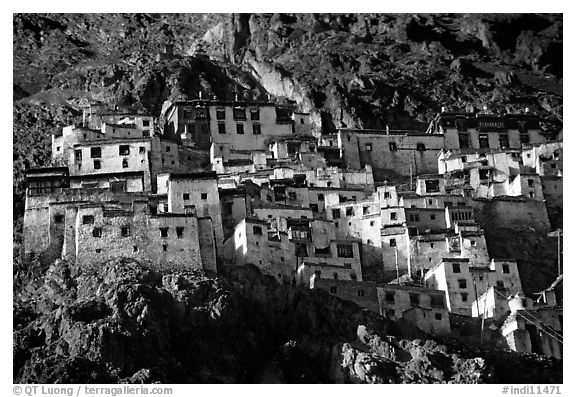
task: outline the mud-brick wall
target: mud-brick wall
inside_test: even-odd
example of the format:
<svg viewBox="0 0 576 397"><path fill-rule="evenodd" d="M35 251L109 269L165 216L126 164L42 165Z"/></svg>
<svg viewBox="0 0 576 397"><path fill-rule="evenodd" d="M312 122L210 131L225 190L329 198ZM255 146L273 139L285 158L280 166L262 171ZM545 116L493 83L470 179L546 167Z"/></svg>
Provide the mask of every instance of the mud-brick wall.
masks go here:
<svg viewBox="0 0 576 397"><path fill-rule="evenodd" d="M344 280L326 279L315 277L311 284L311 288L316 288L323 289L342 299L354 302L360 306L373 312L380 313L378 301L377 287L376 283L361 281L350 281Z"/></svg>
<svg viewBox="0 0 576 397"><path fill-rule="evenodd" d="M411 171L413 175L421 173L436 173L438 169L437 158L444 144L442 135L401 135L343 133L340 140L346 165L353 169L359 169L367 165L372 166L375 177L383 170L394 172L398 174L408 176ZM390 146L391 142L396 145L397 150L392 150ZM419 144L424 144L424 150L417 150Z"/></svg>
<svg viewBox="0 0 576 397"><path fill-rule="evenodd" d="M156 269L187 268L201 269L202 265L199 244L197 219L193 216L151 216L143 210L136 210L132 212L120 212L112 214L105 213L101 207L90 207L88 208L79 208L76 236L77 255L76 259L79 266L91 267L108 260L120 257L129 257L143 263L147 263ZM94 216L94 224L83 224L83 218L86 214ZM122 236L121 230L123 226L128 226L130 231L128 236ZM94 237L93 232L94 228L101 228L101 237ZM168 237L162 237L160 228L168 228ZM177 227L184 227L182 237L177 236Z"/></svg>

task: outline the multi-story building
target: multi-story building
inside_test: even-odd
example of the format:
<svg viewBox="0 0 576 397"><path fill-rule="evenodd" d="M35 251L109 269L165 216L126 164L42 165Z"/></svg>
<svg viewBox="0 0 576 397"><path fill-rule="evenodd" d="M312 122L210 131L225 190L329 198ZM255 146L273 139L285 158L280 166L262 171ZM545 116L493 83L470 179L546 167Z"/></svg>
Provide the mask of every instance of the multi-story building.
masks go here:
<svg viewBox="0 0 576 397"><path fill-rule="evenodd" d="M228 145L234 149L247 150L263 149L267 148L266 139L275 136L282 136L309 132L310 121L307 114L295 112L295 105L281 105L270 102L222 101L197 99L193 100L166 101L162 108L161 118L165 123L164 134L175 134L182 137L184 142L189 142L199 148L208 150L213 145Z"/></svg>
<svg viewBox="0 0 576 397"><path fill-rule="evenodd" d="M411 131L379 130L364 130L342 129L338 133L338 143L343 166L353 169L363 169L367 164L371 166L374 174L381 180L388 176L407 175L416 175L420 173L437 172L437 157L444 146L444 138L442 134L434 134Z"/></svg>
<svg viewBox="0 0 576 397"><path fill-rule="evenodd" d="M525 145L536 144L544 142L545 138L539 125L540 119L537 115L529 114L513 114L499 115L484 113L470 113L446 112L441 113L432 121L428 130L429 133L444 134L444 148L448 150L461 149L520 149Z"/></svg>
<svg viewBox="0 0 576 397"><path fill-rule="evenodd" d="M491 286L510 294L522 291L520 279L517 266L514 260L497 261L493 259L488 265L480 266L471 266L469 258L455 257L451 258L444 258L424 275L424 282L427 287L445 291L449 310L454 313L470 316L472 303Z"/></svg>

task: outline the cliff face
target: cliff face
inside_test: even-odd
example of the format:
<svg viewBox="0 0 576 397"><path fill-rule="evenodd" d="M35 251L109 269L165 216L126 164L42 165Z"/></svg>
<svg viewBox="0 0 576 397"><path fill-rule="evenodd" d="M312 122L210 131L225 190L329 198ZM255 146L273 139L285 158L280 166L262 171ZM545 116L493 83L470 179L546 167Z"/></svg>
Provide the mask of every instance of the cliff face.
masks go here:
<svg viewBox="0 0 576 397"><path fill-rule="evenodd" d="M328 132L339 126L371 128L381 128L386 124L399 128L422 128L443 105L458 109L481 110L485 104L498 113L528 108L552 119L561 119L562 73L562 17L557 15L498 14L478 15L434 14L430 15L338 14L291 14L257 15L234 15L221 22L204 36L212 56L240 65L257 76L267 90L296 100L303 96L310 100L312 110L322 116L322 128Z"/></svg>
<svg viewBox="0 0 576 397"><path fill-rule="evenodd" d="M544 128L554 132L562 126L562 50L563 28L561 15L506 14L470 15L446 14L418 15L401 14L15 14L13 21L14 170L15 202L21 202L22 171L24 166L45 166L50 135L54 129L78 120L81 106L95 100L111 103L141 104L156 116L166 98L195 98L202 92L204 96L232 100L237 92L241 97L265 99L268 94L299 101L304 111L310 111L316 129L329 133L342 126L368 128L408 128L425 129L432 116L444 106L465 110L480 110L486 105L495 112L516 111L528 107L545 118ZM174 49L174 55L156 58L169 47ZM204 48L212 59L199 55L199 46ZM21 206L15 205L15 219L21 217Z"/></svg>
<svg viewBox="0 0 576 397"><path fill-rule="evenodd" d="M156 273L133 262L120 260L104 264L98 273L82 272L62 260L48 267L26 265L16 269L15 281L14 381L19 383L154 382L184 383L209 382L314 383L318 382L393 383L561 382L561 362L512 353L500 353L456 343L441 345L406 324L401 325L361 309L352 303L339 300L323 291L313 291L278 285L270 278L263 276L254 268L227 269L217 278L198 273Z"/></svg>

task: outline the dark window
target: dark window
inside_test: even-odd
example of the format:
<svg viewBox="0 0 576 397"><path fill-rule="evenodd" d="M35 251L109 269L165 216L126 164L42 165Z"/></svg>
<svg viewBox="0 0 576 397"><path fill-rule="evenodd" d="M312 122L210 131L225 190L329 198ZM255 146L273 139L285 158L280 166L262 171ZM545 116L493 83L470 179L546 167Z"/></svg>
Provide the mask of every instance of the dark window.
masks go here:
<svg viewBox="0 0 576 397"><path fill-rule="evenodd" d="M92 232L93 237L101 238L100 237L102 236L102 229L100 228L94 228Z"/></svg>
<svg viewBox="0 0 576 397"><path fill-rule="evenodd" d="M129 155L130 153L130 146L128 145L120 145L119 148L119 155Z"/></svg>
<svg viewBox="0 0 576 397"><path fill-rule="evenodd" d="M92 158L101 158L101 148L99 147L94 147L90 149L91 157Z"/></svg>
<svg viewBox="0 0 576 397"><path fill-rule="evenodd" d="M141 153L141 154L146 152L146 150L144 146L140 146L142 147L139 147L139 153Z"/></svg>
<svg viewBox="0 0 576 397"><path fill-rule="evenodd" d="M467 302L468 300L468 293L461 293L461 298L462 302Z"/></svg>
<svg viewBox="0 0 576 397"><path fill-rule="evenodd" d="M318 204L310 204L310 207L313 212L319 212L319 209Z"/></svg>
<svg viewBox="0 0 576 397"><path fill-rule="evenodd" d="M340 209L332 209L332 214L333 218L338 219L336 218L340 218Z"/></svg>
<svg viewBox="0 0 576 397"><path fill-rule="evenodd" d="M236 125L236 130L237 134L244 134L244 125L240 123L239 123L237 124Z"/></svg>
<svg viewBox="0 0 576 397"><path fill-rule="evenodd" d="M502 280L498 280L496 284L496 288L499 289L504 289L504 282Z"/></svg>
<svg viewBox="0 0 576 397"><path fill-rule="evenodd" d="M82 224L85 225L90 224L94 224L94 216L90 215L84 215L82 219Z"/></svg>
<svg viewBox="0 0 576 397"><path fill-rule="evenodd" d="M364 206L363 209L363 215L365 215L369 213L369 208L368 206Z"/></svg>
<svg viewBox="0 0 576 397"><path fill-rule="evenodd" d="M122 226L121 229L121 236L124 237L130 236L130 226Z"/></svg>
<svg viewBox="0 0 576 397"><path fill-rule="evenodd" d="M521 132L520 135L520 140L521 144L529 144L530 142L529 134L526 132Z"/></svg>
<svg viewBox="0 0 576 397"><path fill-rule="evenodd" d="M189 193L184 193L183 196L183 200L189 200L190 196Z"/></svg>
<svg viewBox="0 0 576 397"><path fill-rule="evenodd" d="M250 109L250 116L251 120L260 120L259 114L259 110L257 109Z"/></svg>
<svg viewBox="0 0 576 397"><path fill-rule="evenodd" d="M233 110L233 114L234 120L246 120L246 113L244 108L234 108Z"/></svg>
<svg viewBox="0 0 576 397"><path fill-rule="evenodd" d="M64 219L64 218L63 214L56 214L54 217L54 222L58 224L63 223Z"/></svg>
<svg viewBox="0 0 576 397"><path fill-rule="evenodd" d="M160 229L161 237L165 237L164 238L168 237L168 227L163 227L161 228Z"/></svg>
<svg viewBox="0 0 576 397"><path fill-rule="evenodd" d="M507 133L502 133L500 134L499 135L499 140L500 148L509 148L509 138Z"/></svg>
<svg viewBox="0 0 576 397"><path fill-rule="evenodd" d="M226 125L223 123L218 123L218 130L219 134L226 134Z"/></svg>
<svg viewBox="0 0 576 397"><path fill-rule="evenodd" d="M232 215L233 213L233 203L223 203L223 211L224 215Z"/></svg>
<svg viewBox="0 0 576 397"><path fill-rule="evenodd" d="M389 145L389 150L393 152L397 151L398 150L397 145L395 142L390 142Z"/></svg>
<svg viewBox="0 0 576 397"><path fill-rule="evenodd" d="M171 151L171 147L170 146L166 146L166 149L165 150L167 153Z"/></svg>
<svg viewBox="0 0 576 397"><path fill-rule="evenodd" d="M429 193L436 192L440 192L440 181L438 180L425 180L426 192Z"/></svg>
<svg viewBox="0 0 576 397"><path fill-rule="evenodd" d="M133 251L134 253L138 252L138 246L134 245L133 247Z"/></svg>
<svg viewBox="0 0 576 397"><path fill-rule="evenodd" d="M122 162L122 168L128 168L128 161L127 159L123 159Z"/></svg>
<svg viewBox="0 0 576 397"><path fill-rule="evenodd" d="M145 137L151 136L150 135L150 131L148 130L143 130L142 132L142 136Z"/></svg>
<svg viewBox="0 0 576 397"><path fill-rule="evenodd" d="M503 273L508 273L506 274L510 273L510 268L508 264L504 264L502 265Z"/></svg>
<svg viewBox="0 0 576 397"><path fill-rule="evenodd" d="M144 119L142 120L142 124L145 128L146 127L150 125L150 121L148 119Z"/></svg>
<svg viewBox="0 0 576 397"><path fill-rule="evenodd" d="M296 200L297 198L296 192L288 192L288 196L290 200Z"/></svg>
<svg viewBox="0 0 576 397"><path fill-rule="evenodd" d="M161 247L163 247L163 251L166 252L168 247L169 246L165 244Z"/></svg>
<svg viewBox="0 0 576 397"><path fill-rule="evenodd" d="M409 293L410 301L411 306L418 306L419 304L419 295L415 293Z"/></svg>
<svg viewBox="0 0 576 397"><path fill-rule="evenodd" d="M385 312L385 316L389 318L391 318L395 317L395 310L393 309L386 309Z"/></svg>
<svg viewBox="0 0 576 397"><path fill-rule="evenodd" d="M324 199L324 194L318 194L318 196L317 196L319 201L323 201Z"/></svg>
<svg viewBox="0 0 576 397"><path fill-rule="evenodd" d="M458 280L459 288L461 289L465 289L467 288L467 284L465 279L460 279Z"/></svg>
<svg viewBox="0 0 576 397"><path fill-rule="evenodd" d="M479 134L479 138L478 136L479 142L479 147L482 148L489 148L489 144L488 135L486 134Z"/></svg>
<svg viewBox="0 0 576 397"><path fill-rule="evenodd" d="M440 295L430 295L431 299L431 306L434 308L444 308L445 306L444 297Z"/></svg>
<svg viewBox="0 0 576 397"><path fill-rule="evenodd" d="M425 151L426 149L424 144L422 143L417 143L416 150L419 151Z"/></svg>
<svg viewBox="0 0 576 397"><path fill-rule="evenodd" d="M182 239L183 237L183 235L184 227L176 227L176 231L177 237L178 239Z"/></svg>
<svg viewBox="0 0 576 397"><path fill-rule="evenodd" d="M466 149L470 147L469 139L469 135L465 133L466 134L458 134L459 143L459 147L462 149Z"/></svg>
<svg viewBox="0 0 576 397"><path fill-rule="evenodd" d="M102 249L100 248L98 248L96 249L95 250L96 253L101 253L102 251Z"/></svg>
<svg viewBox="0 0 576 397"><path fill-rule="evenodd" d="M260 135L261 133L261 126L258 124L254 124L252 127L253 130L253 134L256 135Z"/></svg>
<svg viewBox="0 0 576 397"><path fill-rule="evenodd" d="M389 243L391 247L395 247L397 246L396 241L396 239L392 238L389 241Z"/></svg>
<svg viewBox="0 0 576 397"><path fill-rule="evenodd" d="M296 253L297 257L306 257L308 256L307 252L307 248L305 244L297 244L296 247Z"/></svg>
<svg viewBox="0 0 576 397"><path fill-rule="evenodd" d="M333 275L333 279L337 280L339 276L338 277L338 273L334 272Z"/></svg>
<svg viewBox="0 0 576 397"><path fill-rule="evenodd" d="M430 217L431 220L435 220L436 219L436 215L435 214L431 214Z"/></svg>
<svg viewBox="0 0 576 397"><path fill-rule="evenodd" d="M458 131L467 131L467 129L466 120L462 119L457 119L455 123Z"/></svg>
<svg viewBox="0 0 576 397"><path fill-rule="evenodd" d="M224 120L226 118L225 109L217 109L216 112L216 116L217 120Z"/></svg>
<svg viewBox="0 0 576 397"><path fill-rule="evenodd" d="M338 257L352 258L354 256L353 251L352 245L343 244L339 244L338 243L337 248Z"/></svg>
<svg viewBox="0 0 576 397"><path fill-rule="evenodd" d="M364 297L365 295L365 290L361 289L358 289L357 294L360 297Z"/></svg>
<svg viewBox="0 0 576 397"><path fill-rule="evenodd" d="M347 207L346 210L346 216L353 216L354 214L353 207Z"/></svg>
<svg viewBox="0 0 576 397"><path fill-rule="evenodd" d="M391 212L390 215L390 220L397 220L397 213L395 212Z"/></svg>
<svg viewBox="0 0 576 397"><path fill-rule="evenodd" d="M418 222L420 221L419 216L419 214L410 214L409 216L409 220L412 222Z"/></svg>
<svg viewBox="0 0 576 397"><path fill-rule="evenodd" d="M74 151L75 157L75 162L77 163L81 163L82 161L82 150L80 149Z"/></svg>
<svg viewBox="0 0 576 397"><path fill-rule="evenodd" d="M435 313L435 319L439 321L442 320L442 316L441 313Z"/></svg>
<svg viewBox="0 0 576 397"><path fill-rule="evenodd" d="M395 296L394 292L385 292L385 303L388 304L394 304L395 302Z"/></svg>
<svg viewBox="0 0 576 397"><path fill-rule="evenodd" d="M330 294L336 294L337 292L337 288L334 286L330 286L329 289Z"/></svg>
<svg viewBox="0 0 576 397"><path fill-rule="evenodd" d="M262 235L262 228L259 226L253 226L253 234L256 235Z"/></svg>
<svg viewBox="0 0 576 397"><path fill-rule="evenodd" d="M452 265L452 269L453 273L459 273L461 272L460 265L459 263L453 263Z"/></svg>
<svg viewBox="0 0 576 397"><path fill-rule="evenodd" d="M201 193L201 199L203 200L207 200L207 193Z"/></svg>
<svg viewBox="0 0 576 397"><path fill-rule="evenodd" d="M528 182L528 186L530 187L534 187L534 180L532 179L528 179L527 182Z"/></svg>

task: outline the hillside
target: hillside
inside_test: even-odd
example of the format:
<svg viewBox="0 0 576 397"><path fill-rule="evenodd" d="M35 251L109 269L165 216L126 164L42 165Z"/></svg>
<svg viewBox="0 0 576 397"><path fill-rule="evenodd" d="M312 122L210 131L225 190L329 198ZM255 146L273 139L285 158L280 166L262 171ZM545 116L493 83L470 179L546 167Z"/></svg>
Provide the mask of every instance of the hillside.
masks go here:
<svg viewBox="0 0 576 397"><path fill-rule="evenodd" d="M532 355L498 351L452 340L444 346L405 323L400 324L364 310L353 303L341 300L321 290L311 290L279 285L270 277L261 275L255 267L226 269L218 277L194 272L157 273L135 262L120 260L103 264L97 273L82 271L63 261L47 266L25 263L15 268L14 337L14 383L25 383L315 383L562 383L562 361Z"/></svg>

